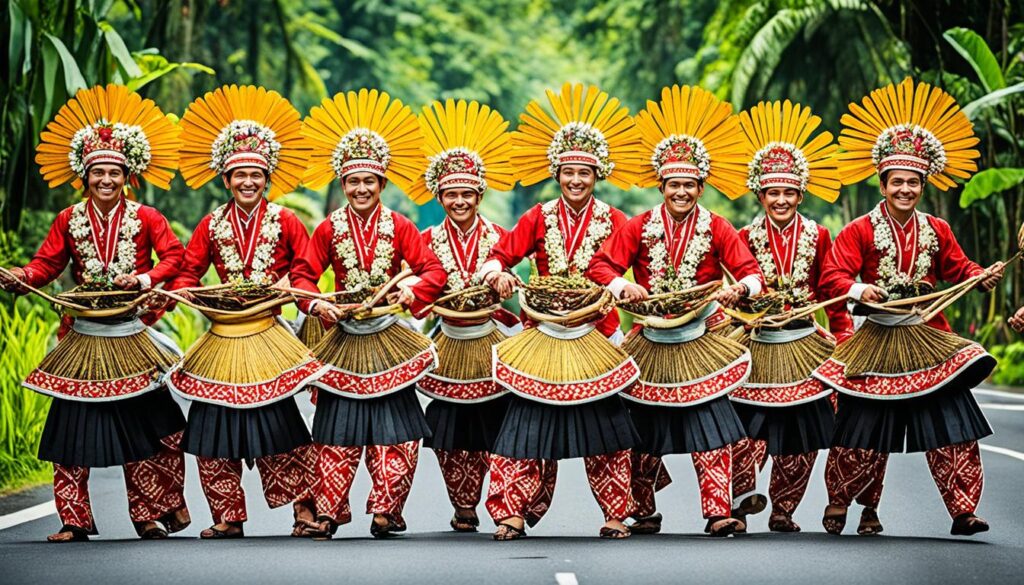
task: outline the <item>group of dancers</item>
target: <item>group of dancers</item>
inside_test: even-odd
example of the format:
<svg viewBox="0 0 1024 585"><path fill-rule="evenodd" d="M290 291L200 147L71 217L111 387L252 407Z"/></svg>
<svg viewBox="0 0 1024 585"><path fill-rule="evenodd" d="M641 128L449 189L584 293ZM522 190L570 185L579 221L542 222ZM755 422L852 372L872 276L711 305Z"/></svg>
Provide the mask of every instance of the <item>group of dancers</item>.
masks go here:
<svg viewBox="0 0 1024 585"><path fill-rule="evenodd" d="M178 123L123 85L83 89L63 107L42 135L36 159L51 188L71 181L86 198L61 212L31 263L2 272L0 285L16 293L45 286L69 266L78 286L152 293L142 310L113 317L65 314L56 346L23 384L53 397L38 455L54 465L54 496L62 527L49 541L81 541L97 533L87 484L91 467L123 466L131 519L142 539L162 539L191 523L184 496L184 453L194 454L212 518L203 540L244 536L243 464L257 467L268 506L293 505L292 536L327 539L353 518L348 496L361 458L373 479L367 505L374 537L389 537L407 529L403 514L422 444L435 451L453 510L452 530L476 532L481 498L501 540L520 539L549 509L561 459L583 458L590 487L604 517L601 538L658 533L663 522L655 494L672 481L662 457L689 453L696 471L706 532L713 537L746 532L746 517L770 508L770 531L799 532L793 515L804 496L818 452L826 449L824 530L840 535L853 502L863 505L857 534L882 533L879 507L890 453L923 452L957 535L989 529L976 512L984 482L978 440L993 432L971 392L996 364L983 347L955 335L941 313L951 297L933 291L939 281L990 291L1004 275L1003 262L984 268L966 257L947 221L917 209L928 184L945 191L977 170L974 129L951 97L940 89L908 79L852 103L837 144L806 105L768 101L740 113L701 87L671 86L635 116L597 87L569 84L528 105L514 133L500 113L475 102L450 100L427 105L420 114L377 90L340 93L315 107L304 120L284 97L262 88L226 86L195 100ZM280 319L280 302L249 313L210 312L211 328L184 353L151 326L177 304L198 305L209 268L232 290L285 290L301 311L297 324ZM192 190L219 179L230 197L202 220L183 247L160 212L129 197L140 179L165 190L178 169ZM827 229L799 211L807 193L833 203L843 187L878 174L881 202L832 238ZM591 312L548 310L522 295L522 316L497 306L525 286L511 269L527 258L535 265L536 281L602 290ZM530 208L507 230L479 214L485 194L551 178L561 196ZM315 189L337 180L348 201L309 233L296 214L272 201L302 184ZM389 182L420 204L436 198L447 218L421 233L410 220L380 203ZM662 198L653 208L633 218L593 195L600 180L619 188L656 187ZM732 199L752 192L762 211L740 230L700 204L707 186ZM473 311L443 310L443 299L482 292L490 300ZM295 394L309 390L316 409L310 431L300 413ZM654 308L682 292L703 300L685 310ZM424 335L400 315L405 312L437 323ZM320 290L326 270L333 270L334 294ZM772 461L767 489L757 481L769 455ZM619 306L634 322L624 336ZM191 402L185 417L172 391ZM424 412L416 392L431 398Z"/></svg>

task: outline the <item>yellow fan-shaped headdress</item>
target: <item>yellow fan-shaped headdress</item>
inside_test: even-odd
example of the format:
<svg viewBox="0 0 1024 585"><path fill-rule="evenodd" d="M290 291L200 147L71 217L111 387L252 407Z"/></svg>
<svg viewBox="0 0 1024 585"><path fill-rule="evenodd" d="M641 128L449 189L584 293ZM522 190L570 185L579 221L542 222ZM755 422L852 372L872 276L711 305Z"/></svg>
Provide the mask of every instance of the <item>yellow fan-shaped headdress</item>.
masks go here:
<svg viewBox="0 0 1024 585"><path fill-rule="evenodd" d="M648 100L646 109L637 114L636 121L645 151L649 154L649 161L638 184L642 187L653 186L668 178L685 177L706 181L733 200L746 192L745 186L749 146L744 138L731 105L701 87L673 85L662 89L660 103Z"/></svg>
<svg viewBox="0 0 1024 585"><path fill-rule="evenodd" d="M315 189L325 186L332 180L354 172L371 172L387 178L408 194L420 171L422 137L418 120L409 107L384 92L365 88L360 90L338 93L332 98L325 98L319 106L313 108L305 119L303 131L314 149L304 180L305 185Z"/></svg>
<svg viewBox="0 0 1024 585"><path fill-rule="evenodd" d="M740 125L754 152L748 165L747 188L754 193L772 187L795 188L802 192L806 191L831 203L838 198L841 185L836 156L838 149L830 132L824 131L811 138L821 121L820 117L813 115L810 108L786 101L762 102L740 114Z"/></svg>
<svg viewBox="0 0 1024 585"><path fill-rule="evenodd" d="M443 104L439 101L424 107L418 121L424 138L423 149L426 158L421 158L421 172L408 194L414 201L421 204L438 195L445 189L460 188L477 189L481 194L491 187L500 191L510 191L515 183L515 172L511 162L512 147L507 129L509 122L497 111L473 101L449 99Z"/></svg>
<svg viewBox="0 0 1024 585"><path fill-rule="evenodd" d="M953 177L967 179L978 169L975 160L981 155L974 147L979 141L974 133L972 124L950 95L941 89L922 82L915 85L909 76L896 86L892 84L873 91L858 104L851 102L848 114L843 115L839 143L844 151L839 154L839 171L844 184L851 184L867 178L873 174L896 169L920 172L934 185L944 191L955 185Z"/></svg>
<svg viewBox="0 0 1024 585"><path fill-rule="evenodd" d="M182 133L181 173L188 186L195 190L218 175L239 167L255 167L264 169L271 177L268 198L272 200L294 190L300 182L308 161L309 147L302 134L300 114L287 99L276 92L261 87L229 85L224 86L193 101L181 119Z"/></svg>
<svg viewBox="0 0 1024 585"><path fill-rule="evenodd" d="M80 90L61 108L42 134L35 159L44 178L50 187L55 187L70 181L76 189L81 189L87 168L93 164L108 163L124 166L132 179L140 176L148 182L163 189L168 189L178 165L180 148L179 129L151 100L145 99L125 86L112 84Z"/></svg>
<svg viewBox="0 0 1024 585"><path fill-rule="evenodd" d="M521 183L525 186L535 184L548 177L556 177L558 168L562 164L586 164L596 168L598 177L626 190L635 183L643 165L644 157L639 138L627 108L621 106L618 98L611 98L597 87L565 83L558 95L548 89L546 93L554 118L535 100L531 101L520 118L521 124L512 135L512 162L519 171Z"/></svg>

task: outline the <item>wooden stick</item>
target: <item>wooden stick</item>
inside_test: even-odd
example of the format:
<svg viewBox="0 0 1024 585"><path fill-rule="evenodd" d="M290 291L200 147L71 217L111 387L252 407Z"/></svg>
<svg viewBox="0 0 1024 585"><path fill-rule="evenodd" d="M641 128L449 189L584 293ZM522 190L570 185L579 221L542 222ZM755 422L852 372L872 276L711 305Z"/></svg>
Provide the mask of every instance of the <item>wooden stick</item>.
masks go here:
<svg viewBox="0 0 1024 585"><path fill-rule="evenodd" d="M18 283L18 285L35 294L55 305L76 310L86 311L90 309L81 305L60 299L31 286L18 278L6 268L0 266L0 273L12 280Z"/></svg>
<svg viewBox="0 0 1024 585"><path fill-rule="evenodd" d="M366 308L370 308L377 304L380 300L384 298L391 288L395 286L399 282L409 276L411 276L415 273L410 269L405 269L398 273L376 292L372 298L363 303Z"/></svg>
<svg viewBox="0 0 1024 585"><path fill-rule="evenodd" d="M841 301L846 301L848 297L844 295L832 299L808 306L802 308L792 309L786 314L773 315L762 319L762 324L769 325L775 327L781 327L795 320L806 318L821 309ZM784 319L778 322L779 317Z"/></svg>

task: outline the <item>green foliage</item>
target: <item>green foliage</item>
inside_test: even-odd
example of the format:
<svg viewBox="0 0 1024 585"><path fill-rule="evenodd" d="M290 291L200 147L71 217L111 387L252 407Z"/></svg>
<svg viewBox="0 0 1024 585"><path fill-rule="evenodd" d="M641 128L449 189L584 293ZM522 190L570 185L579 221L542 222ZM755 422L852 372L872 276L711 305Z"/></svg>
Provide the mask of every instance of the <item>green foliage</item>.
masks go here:
<svg viewBox="0 0 1024 585"><path fill-rule="evenodd" d="M1024 182L1024 168L994 168L983 170L973 176L966 184L960 198L960 207L965 208L978 201L986 198L995 193L1001 193L1017 186Z"/></svg>
<svg viewBox="0 0 1024 585"><path fill-rule="evenodd" d="M21 382L43 358L56 325L54 314L35 307L25 310L20 307L0 304L0 491L37 478L49 468L49 464L37 459L39 439L47 415L50 398L21 387Z"/></svg>
<svg viewBox="0 0 1024 585"><path fill-rule="evenodd" d="M943 36L954 48L972 67L985 90L990 92L1007 87L998 61L983 37L974 31L963 27L955 27L944 32Z"/></svg>
<svg viewBox="0 0 1024 585"><path fill-rule="evenodd" d="M991 347L990 352L998 361L998 365L991 377L992 382L1000 385L1013 386L1024 386L1024 342L1017 341L1006 345L998 345Z"/></svg>
<svg viewBox="0 0 1024 585"><path fill-rule="evenodd" d="M185 352L208 328L208 322L202 314L191 308L180 304L175 310L165 313L155 327L167 335Z"/></svg>

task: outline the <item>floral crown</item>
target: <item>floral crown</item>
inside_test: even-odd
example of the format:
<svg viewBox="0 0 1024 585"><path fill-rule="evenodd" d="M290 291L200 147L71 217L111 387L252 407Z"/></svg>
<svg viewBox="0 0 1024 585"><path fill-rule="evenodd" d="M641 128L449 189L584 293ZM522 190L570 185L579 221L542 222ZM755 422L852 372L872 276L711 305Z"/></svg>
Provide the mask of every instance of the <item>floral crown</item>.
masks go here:
<svg viewBox="0 0 1024 585"><path fill-rule="evenodd" d="M225 174L236 168L245 167L255 167L260 168L272 175L278 166L281 144L277 141L275 131L253 120L235 120L223 128L211 146L211 157L209 166L220 174Z"/></svg>
<svg viewBox="0 0 1024 585"><path fill-rule="evenodd" d="M691 136L673 134L660 141L654 149L651 159L651 163L662 181L671 178L687 177L703 181L709 176L711 167L709 153L701 140Z"/></svg>
<svg viewBox="0 0 1024 585"><path fill-rule="evenodd" d="M80 177L85 177L88 167L100 163L116 164L127 168L129 174L136 177L147 169L151 161L151 149L150 144L142 128L138 126L119 123L109 123L104 119L76 131L71 141L68 157L72 170Z"/></svg>
<svg viewBox="0 0 1024 585"><path fill-rule="evenodd" d="M908 170L922 173L926 177L943 172L946 165L946 154L942 143L930 132L921 126L909 124L901 124L887 128L878 138L872 150L872 161L880 173L890 170Z"/></svg>
<svg viewBox="0 0 1024 585"><path fill-rule="evenodd" d="M775 141L767 144L756 153L748 165L747 187L754 193L773 187L794 188L802 192L806 190L810 175L809 164L803 152L793 144Z"/></svg>
<svg viewBox="0 0 1024 585"><path fill-rule="evenodd" d="M571 122L562 126L553 138L547 151L547 157L550 163L549 170L551 176L557 178L559 166L566 164L583 164L596 167L598 179L604 179L608 177L616 165L610 160L608 142L602 132L592 125L582 122Z"/></svg>
<svg viewBox="0 0 1024 585"><path fill-rule="evenodd" d="M369 172L384 177L390 162L390 149L388 143L380 134L365 128L356 128L345 134L339 141L332 154L331 165L337 177L341 178L349 174L357 172Z"/></svg>
<svg viewBox="0 0 1024 585"><path fill-rule="evenodd" d="M485 178L486 172L483 161L477 153L464 148L457 147L445 151L429 158L429 165L425 173L426 186L435 197L440 195L443 190L456 188L470 188L482 193L488 188Z"/></svg>

